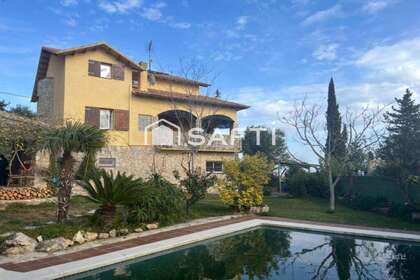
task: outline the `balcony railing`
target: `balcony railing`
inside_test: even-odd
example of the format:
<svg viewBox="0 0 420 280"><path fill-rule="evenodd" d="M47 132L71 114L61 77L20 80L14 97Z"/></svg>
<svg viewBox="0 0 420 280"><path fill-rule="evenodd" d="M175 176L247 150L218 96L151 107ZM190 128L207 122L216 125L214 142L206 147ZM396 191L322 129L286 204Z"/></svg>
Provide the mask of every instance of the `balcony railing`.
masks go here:
<svg viewBox="0 0 420 280"><path fill-rule="evenodd" d="M224 152L222 151L231 152L239 152L241 148L241 140L237 138L231 138L231 135L218 135L217 137L213 137L213 141L211 135L207 134L201 135L204 136L204 143L199 143L203 140L188 137L188 133L181 133L180 136L174 131L172 145L155 145L162 149L183 150L189 150L195 147L200 151L217 151Z"/></svg>

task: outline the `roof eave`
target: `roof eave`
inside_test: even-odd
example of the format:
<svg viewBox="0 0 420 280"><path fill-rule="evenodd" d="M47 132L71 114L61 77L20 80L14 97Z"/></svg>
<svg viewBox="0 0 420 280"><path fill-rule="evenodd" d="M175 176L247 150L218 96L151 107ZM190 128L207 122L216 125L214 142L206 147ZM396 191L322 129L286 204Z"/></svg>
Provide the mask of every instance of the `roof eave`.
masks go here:
<svg viewBox="0 0 420 280"><path fill-rule="evenodd" d="M138 91L134 90L132 93L134 96L141 97L158 99L165 100L172 100L180 102L188 102L190 103L191 101L184 98L178 96L162 95L155 94L151 93ZM202 100L198 101L197 99L197 103L200 103L208 105L213 105L225 108L229 108L238 111L244 110L250 108L250 106L232 102L228 101L220 100L227 103L216 103L215 101L207 100Z"/></svg>

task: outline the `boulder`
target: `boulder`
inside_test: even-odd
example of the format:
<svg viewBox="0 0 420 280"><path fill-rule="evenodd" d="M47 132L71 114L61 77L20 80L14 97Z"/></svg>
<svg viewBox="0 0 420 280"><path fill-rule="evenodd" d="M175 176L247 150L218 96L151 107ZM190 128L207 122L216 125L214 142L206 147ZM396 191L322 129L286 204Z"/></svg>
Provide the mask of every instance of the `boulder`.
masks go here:
<svg viewBox="0 0 420 280"><path fill-rule="evenodd" d="M73 245L75 243L74 242L68 239L66 239L62 237L57 237L59 238L56 238L40 242L36 248L37 251L50 253L53 252L64 250Z"/></svg>
<svg viewBox="0 0 420 280"><path fill-rule="evenodd" d="M115 229L111 229L113 230L109 231L109 235L111 238L115 238L117 235L117 231Z"/></svg>
<svg viewBox="0 0 420 280"><path fill-rule="evenodd" d="M82 244L86 242L86 240L85 240L83 231L79 231L74 235L73 240L73 241L79 244Z"/></svg>
<svg viewBox="0 0 420 280"><path fill-rule="evenodd" d="M86 232L86 234L85 232L83 236L85 240L86 242L87 240L87 242L96 240L98 237L98 233L94 232Z"/></svg>
<svg viewBox="0 0 420 280"><path fill-rule="evenodd" d="M40 235L36 237L37 242L42 242L43 241L43 237Z"/></svg>
<svg viewBox="0 0 420 280"><path fill-rule="evenodd" d="M134 232L138 233L143 232L143 229L141 228L137 228L133 230L135 231Z"/></svg>
<svg viewBox="0 0 420 280"><path fill-rule="evenodd" d="M160 226L159 225L158 223L153 223L151 224L147 224L146 227L149 231L150 230L156 229Z"/></svg>
<svg viewBox="0 0 420 280"><path fill-rule="evenodd" d="M110 237L110 234L108 233L99 233L98 238L101 239L106 239Z"/></svg>
<svg viewBox="0 0 420 280"><path fill-rule="evenodd" d="M120 229L119 232L120 235L127 235L129 232L130 231L126 228L122 228L124 229Z"/></svg>
<svg viewBox="0 0 420 280"><path fill-rule="evenodd" d="M19 255L29 253L34 251L37 244L36 240L20 232L17 232L8 237L4 242L2 246L3 248L3 254L10 256L17 255Z"/></svg>
<svg viewBox="0 0 420 280"><path fill-rule="evenodd" d="M262 206L259 206L251 207L249 211L252 214L256 214L265 213L269 212L269 207L266 205Z"/></svg>

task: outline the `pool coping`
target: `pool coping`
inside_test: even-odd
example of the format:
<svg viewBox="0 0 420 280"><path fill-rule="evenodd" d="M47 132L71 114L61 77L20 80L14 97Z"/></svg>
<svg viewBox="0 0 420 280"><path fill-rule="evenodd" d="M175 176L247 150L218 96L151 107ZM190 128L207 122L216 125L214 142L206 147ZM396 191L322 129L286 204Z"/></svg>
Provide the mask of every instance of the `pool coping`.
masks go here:
<svg viewBox="0 0 420 280"><path fill-rule="evenodd" d="M129 239L86 249L76 252L53 256L34 260L15 263L11 262L0 264L0 278L18 280L31 278L43 280L55 279L85 272L118 263L173 249L202 241L253 228L264 226L272 226L293 229L334 234L340 234L371 238L402 241L420 242L420 232L400 231L348 225L330 224L264 216L242 216L229 219L223 219L195 225L188 225L184 227Z"/></svg>

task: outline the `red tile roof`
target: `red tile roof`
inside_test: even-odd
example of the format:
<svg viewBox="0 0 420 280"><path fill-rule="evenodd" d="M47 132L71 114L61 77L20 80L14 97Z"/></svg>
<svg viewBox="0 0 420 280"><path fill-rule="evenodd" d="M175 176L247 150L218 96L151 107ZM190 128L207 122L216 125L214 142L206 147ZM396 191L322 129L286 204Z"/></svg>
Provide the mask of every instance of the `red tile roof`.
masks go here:
<svg viewBox="0 0 420 280"><path fill-rule="evenodd" d="M227 108L231 108L239 111L245 109L249 108L249 106L234 102L223 100L219 98L200 95L195 95L178 93L166 91L149 89L148 91L139 91L137 90L133 91L133 95L140 97L154 98L158 99L169 100L197 105L212 105Z"/></svg>

